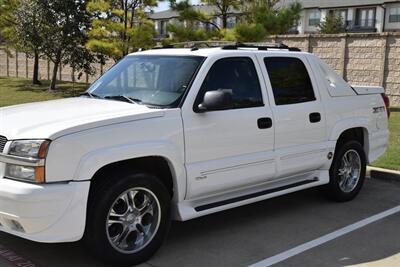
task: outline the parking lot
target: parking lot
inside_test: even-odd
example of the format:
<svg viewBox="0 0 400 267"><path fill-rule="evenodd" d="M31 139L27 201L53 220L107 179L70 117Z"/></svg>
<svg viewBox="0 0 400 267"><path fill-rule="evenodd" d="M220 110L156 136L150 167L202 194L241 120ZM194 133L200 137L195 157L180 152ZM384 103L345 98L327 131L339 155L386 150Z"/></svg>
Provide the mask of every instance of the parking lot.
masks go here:
<svg viewBox="0 0 400 267"><path fill-rule="evenodd" d="M309 190L238 208L182 223L174 222L167 240L161 250L148 262L141 267L161 266L250 266L263 266L267 263L276 262L276 266L396 266L400 266L400 213L396 209L400 204L400 182L392 182L368 178L364 188L356 200L346 203L335 203L325 199L317 189ZM106 266L89 255L81 243L61 244L40 244L20 239L0 232L0 266L19 266L23 267L46 266ZM391 215L381 213L392 209Z"/></svg>

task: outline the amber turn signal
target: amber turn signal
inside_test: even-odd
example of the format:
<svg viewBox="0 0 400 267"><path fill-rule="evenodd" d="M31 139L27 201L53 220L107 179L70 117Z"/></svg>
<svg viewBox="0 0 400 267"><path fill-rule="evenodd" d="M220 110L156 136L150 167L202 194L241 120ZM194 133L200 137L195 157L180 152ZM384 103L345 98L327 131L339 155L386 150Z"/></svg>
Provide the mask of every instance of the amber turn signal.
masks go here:
<svg viewBox="0 0 400 267"><path fill-rule="evenodd" d="M41 145L39 150L38 153L38 157L42 159L46 158L49 146L50 145L50 141L49 140L45 140Z"/></svg>
<svg viewBox="0 0 400 267"><path fill-rule="evenodd" d="M35 170L35 181L38 183L45 183L45 167L43 166L39 166L41 167L36 167Z"/></svg>

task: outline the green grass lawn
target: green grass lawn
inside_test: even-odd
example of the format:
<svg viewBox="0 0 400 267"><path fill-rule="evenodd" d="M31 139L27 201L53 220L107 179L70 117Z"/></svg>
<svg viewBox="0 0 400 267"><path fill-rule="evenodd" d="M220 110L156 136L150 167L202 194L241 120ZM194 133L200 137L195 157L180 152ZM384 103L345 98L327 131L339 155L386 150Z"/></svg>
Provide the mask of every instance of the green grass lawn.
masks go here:
<svg viewBox="0 0 400 267"><path fill-rule="evenodd" d="M55 99L65 97L77 96L88 87L88 84L66 82L62 82L57 85L59 90L55 93L51 93L47 91L50 82L45 80L41 86L32 86L30 79L18 78L0 77L0 107L24 103ZM393 108L389 124L391 135L388 150L384 157L373 163L373 166L397 170L400 170L400 108Z"/></svg>
<svg viewBox="0 0 400 267"><path fill-rule="evenodd" d="M36 85L32 85L30 79L4 77L0 77L0 107L24 103L35 102L39 101L56 99L60 98L65 97L77 96L88 87L88 84L67 82L61 82L57 85L58 91L53 93L47 92L49 85L50 81L42 81L42 85L38 86Z"/></svg>
<svg viewBox="0 0 400 267"><path fill-rule="evenodd" d="M385 155L377 161L372 164L373 166L378 167L396 170L400 170L400 108L392 108L391 113L390 121L389 122L390 138L389 142L388 149Z"/></svg>

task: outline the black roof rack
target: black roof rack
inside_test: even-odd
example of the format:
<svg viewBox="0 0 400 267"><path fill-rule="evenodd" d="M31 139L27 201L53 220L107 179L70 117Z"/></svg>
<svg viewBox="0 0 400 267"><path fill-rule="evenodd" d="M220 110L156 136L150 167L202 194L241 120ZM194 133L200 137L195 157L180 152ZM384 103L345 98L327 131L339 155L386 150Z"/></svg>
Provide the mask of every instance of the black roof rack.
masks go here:
<svg viewBox="0 0 400 267"><path fill-rule="evenodd" d="M226 41L188 41L186 42L182 42L176 43L160 46L155 47L152 49L162 49L181 48L186 48L197 49L203 47L209 48L222 47L228 44L232 44L232 42Z"/></svg>
<svg viewBox="0 0 400 267"><path fill-rule="evenodd" d="M282 43L272 43L259 45L257 44L248 44L237 42L239 43L223 46L222 49L227 50L236 50L242 48L250 48L257 49L262 51L266 51L272 49L286 49L289 51L295 52L299 52L302 51L298 48L294 47L290 47Z"/></svg>
<svg viewBox="0 0 400 267"><path fill-rule="evenodd" d="M234 42L224 41L193 41L191 42L185 42L170 44L162 46L155 47L152 49L161 49L184 48L189 48L195 51L199 49L199 47L204 46L208 48L215 48L219 47L224 50L237 50L241 48L250 48L265 51L272 49L285 49L289 51L296 52L300 52L301 50L295 47L290 47L282 43L272 43L264 44L266 43L261 44L249 43Z"/></svg>

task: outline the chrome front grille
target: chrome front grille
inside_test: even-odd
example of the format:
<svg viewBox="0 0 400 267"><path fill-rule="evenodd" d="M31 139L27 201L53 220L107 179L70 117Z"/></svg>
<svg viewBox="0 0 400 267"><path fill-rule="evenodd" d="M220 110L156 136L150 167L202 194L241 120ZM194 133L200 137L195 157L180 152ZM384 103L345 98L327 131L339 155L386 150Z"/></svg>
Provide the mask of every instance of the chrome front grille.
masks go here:
<svg viewBox="0 0 400 267"><path fill-rule="evenodd" d="M0 135L0 153L3 152L5 146L7 141L7 138L3 136Z"/></svg>

